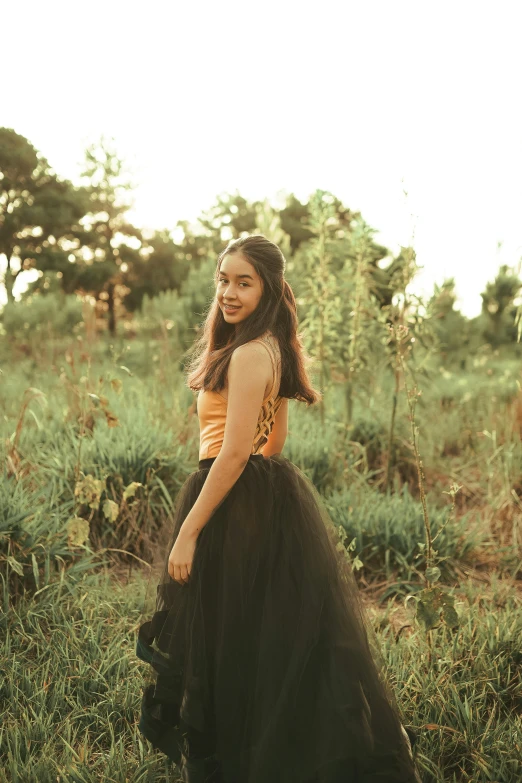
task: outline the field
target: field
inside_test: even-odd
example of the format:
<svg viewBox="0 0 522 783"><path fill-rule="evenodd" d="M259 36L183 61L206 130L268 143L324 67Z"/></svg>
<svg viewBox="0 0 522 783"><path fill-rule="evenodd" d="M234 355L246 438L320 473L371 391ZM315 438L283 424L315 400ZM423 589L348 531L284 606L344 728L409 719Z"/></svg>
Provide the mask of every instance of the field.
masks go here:
<svg viewBox="0 0 522 783"><path fill-rule="evenodd" d="M13 783L177 781L176 769L148 747L136 728L145 667L133 654L156 532L167 520L179 486L197 465L198 425L192 392L184 386L181 352L170 339L87 339L43 341L37 351L5 346L0 381L2 442L6 445L0 486L0 512L3 644L1 658L0 782ZM407 725L417 731L416 758L423 780L512 783L522 779L522 404L520 360L486 349L457 371L432 364L419 380L415 419L424 478L421 492L406 394L401 390L395 415L394 455L389 488L385 491L394 382L393 374L383 368L364 389L355 389L353 421L345 426L342 385L330 384L321 410L290 402L290 432L283 453L308 475L323 497L353 565ZM415 607L425 585L426 514L436 552L431 581L452 597L459 624L443 619L429 631Z"/></svg>

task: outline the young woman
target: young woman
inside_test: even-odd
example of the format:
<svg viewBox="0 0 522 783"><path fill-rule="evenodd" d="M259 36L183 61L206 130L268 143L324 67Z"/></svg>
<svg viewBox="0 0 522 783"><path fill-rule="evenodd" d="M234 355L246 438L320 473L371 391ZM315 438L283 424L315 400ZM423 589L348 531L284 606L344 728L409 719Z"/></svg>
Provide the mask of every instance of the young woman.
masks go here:
<svg viewBox="0 0 522 783"><path fill-rule="evenodd" d="M288 399L314 404L321 396L310 385L304 365L309 361L300 343L294 294L284 277L285 259L278 246L259 234L231 241L218 257L215 280L216 292L189 367L188 386L198 392L197 408L200 425L199 469L190 475L179 491L158 564L160 570L150 578L144 621L139 630L137 656L147 662L151 680L144 690L139 727L145 738L180 767L181 780L191 783L401 783L418 783L408 736L386 679L375 637L361 604L357 586L345 556L336 549L337 533L313 484L282 452L288 428Z"/></svg>

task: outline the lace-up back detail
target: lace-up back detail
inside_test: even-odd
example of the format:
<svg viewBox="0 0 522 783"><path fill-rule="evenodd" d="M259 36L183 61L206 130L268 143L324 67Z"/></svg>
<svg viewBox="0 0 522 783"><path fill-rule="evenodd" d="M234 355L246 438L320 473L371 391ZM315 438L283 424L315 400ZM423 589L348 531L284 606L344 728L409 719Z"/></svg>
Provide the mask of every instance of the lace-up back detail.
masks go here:
<svg viewBox="0 0 522 783"><path fill-rule="evenodd" d="M261 342L268 350L272 362L273 376L274 380L269 394L263 402L260 412L253 443L253 454L259 453L267 441L273 427L276 415L282 402L283 398L274 393L279 390L281 373L281 361L279 347L274 337L264 337L251 342Z"/></svg>
<svg viewBox="0 0 522 783"><path fill-rule="evenodd" d="M203 459L216 456L220 450L223 442L228 400L221 393L208 390L200 390L197 399L197 409L200 426L200 440L199 459ZM278 394L281 376L281 360L278 342L269 332L261 337L251 341L263 344L270 355L273 372L273 381L272 386L262 403L251 450L251 454L259 454L266 443L274 425L275 418L283 399Z"/></svg>

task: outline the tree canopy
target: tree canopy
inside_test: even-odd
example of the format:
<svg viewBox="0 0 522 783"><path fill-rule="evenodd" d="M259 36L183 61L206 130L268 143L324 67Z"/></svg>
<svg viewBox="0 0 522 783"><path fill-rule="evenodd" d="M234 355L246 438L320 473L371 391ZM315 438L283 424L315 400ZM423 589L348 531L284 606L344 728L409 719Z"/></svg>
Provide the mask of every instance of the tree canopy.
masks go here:
<svg viewBox="0 0 522 783"><path fill-rule="evenodd" d="M414 248L402 247L395 257L373 238L377 231L367 224L360 212L350 210L335 195L318 189L304 204L292 193L286 193L284 206L276 210L267 200L250 202L239 193L220 193L213 204L203 211L194 225L180 218L171 229L144 231L127 218L133 203L133 174L118 153L114 139L101 138L86 149L79 184L60 178L30 142L12 129L0 127L0 254L6 256L4 282L9 307L15 304L14 287L19 274L36 269L39 277L27 286L23 299L58 291L90 298L95 304L98 320L105 323L111 335L116 333L118 316L130 315L163 292L174 292L196 304L198 312L190 316L190 307L178 309L191 321L186 328L194 329L209 292L196 293L199 269L208 270L227 240L248 233L263 233L282 248L304 319L315 319L319 300L325 302L320 321L333 337L330 346L341 365L356 362L354 348L344 339L345 325L359 305L362 293L377 311L388 312L395 298L410 284L417 269ZM436 286L427 308L443 353L469 343L469 324L476 324L484 339L494 346L517 340L517 306L522 284L516 273L504 264L482 294L482 315L470 322L457 310L454 279ZM363 330L359 338L360 357L365 356L364 342L371 339L370 332ZM322 268L323 280L312 282L315 268ZM307 307L315 296L317 302Z"/></svg>

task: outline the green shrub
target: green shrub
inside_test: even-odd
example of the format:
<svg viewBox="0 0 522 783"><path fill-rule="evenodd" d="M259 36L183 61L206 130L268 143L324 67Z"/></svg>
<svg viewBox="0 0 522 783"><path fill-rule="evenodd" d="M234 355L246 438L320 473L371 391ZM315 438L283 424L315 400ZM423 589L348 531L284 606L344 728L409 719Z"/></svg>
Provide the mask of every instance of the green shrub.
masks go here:
<svg viewBox="0 0 522 783"><path fill-rule="evenodd" d="M82 309L82 303L79 298L61 293L50 293L45 295L38 295L22 301L8 304L4 307L0 315L0 319L6 334L10 337L21 339L28 336L33 337L40 337L56 336L73 333L74 327L83 320Z"/></svg>
<svg viewBox="0 0 522 783"><path fill-rule="evenodd" d="M59 588L62 571L67 570L69 583L73 583L86 571L94 569L100 559L96 554L84 548L69 548L67 524L73 510L73 501L60 501L54 494L50 485L38 485L31 475L17 478L9 476L5 470L0 476L0 577L2 581L4 612L10 603L14 604L24 594L44 593L44 600L50 600Z"/></svg>
<svg viewBox="0 0 522 783"><path fill-rule="evenodd" d="M353 487L329 493L325 501L333 522L344 529L348 543L356 539L355 552L369 572L384 572L388 579L394 571L400 579L420 581L415 572L426 562L417 545L425 541L425 530L421 503L412 498L406 485L399 494L386 495L364 487ZM470 560L477 549L487 544L484 533L471 523L471 514L467 513L449 523L437 538L435 546L442 561L440 565L443 576L449 577L453 575L452 565L457 561ZM432 536L436 536L448 518L449 508L431 508L430 517Z"/></svg>
<svg viewBox="0 0 522 783"><path fill-rule="evenodd" d="M282 454L304 472L319 491L323 493L329 489L337 487L342 480L343 463L337 458L335 444L337 433L334 427L329 425L322 426L318 409L302 410L305 405L291 401L289 412L289 432Z"/></svg>

